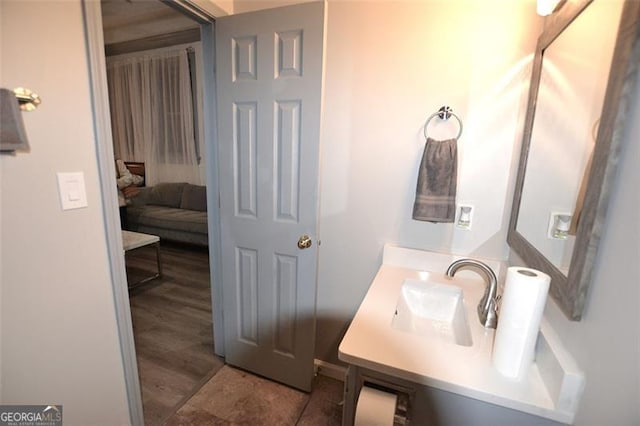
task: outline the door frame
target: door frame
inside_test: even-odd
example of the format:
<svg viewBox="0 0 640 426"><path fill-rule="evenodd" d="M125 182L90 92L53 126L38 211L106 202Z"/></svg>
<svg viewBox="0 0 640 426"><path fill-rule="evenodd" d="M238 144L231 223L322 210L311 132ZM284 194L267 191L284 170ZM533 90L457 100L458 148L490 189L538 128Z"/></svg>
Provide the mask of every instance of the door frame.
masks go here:
<svg viewBox="0 0 640 426"><path fill-rule="evenodd" d="M109 267L113 292L115 314L123 367L130 421L131 425L144 425L143 409L133 333L125 265L122 249L121 227L117 197L115 169L107 84L101 9L100 2L92 0L82 0L82 6L91 96L92 111L107 249ZM217 171L218 153L215 101L215 54L214 19L225 14L223 10L213 7L205 9L197 4L198 0L161 1L200 23L203 58L203 101L204 133L208 220L210 272L214 346L216 355L224 356L224 329L223 324L220 243L219 187Z"/></svg>

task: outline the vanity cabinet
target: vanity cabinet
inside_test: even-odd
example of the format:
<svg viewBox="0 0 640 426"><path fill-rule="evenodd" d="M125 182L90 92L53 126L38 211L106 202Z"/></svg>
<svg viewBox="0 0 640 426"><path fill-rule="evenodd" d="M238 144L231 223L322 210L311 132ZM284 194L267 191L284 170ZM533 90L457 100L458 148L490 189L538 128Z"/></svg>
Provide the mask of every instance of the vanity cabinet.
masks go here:
<svg viewBox="0 0 640 426"><path fill-rule="evenodd" d="M354 365L349 365L344 388L343 426L350 426L354 424L355 414L359 394L363 385L371 386L384 391L398 394L398 400L395 425L443 426L456 425L471 425L478 426L482 425L501 426L513 425L524 426L547 426L564 424L555 421L448 392L397 378L365 368Z"/></svg>

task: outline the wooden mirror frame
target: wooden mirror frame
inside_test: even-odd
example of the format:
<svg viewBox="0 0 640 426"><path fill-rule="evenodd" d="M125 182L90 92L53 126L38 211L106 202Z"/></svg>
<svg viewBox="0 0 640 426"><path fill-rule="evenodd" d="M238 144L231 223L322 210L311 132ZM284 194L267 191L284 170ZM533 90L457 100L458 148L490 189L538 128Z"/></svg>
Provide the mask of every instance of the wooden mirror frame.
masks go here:
<svg viewBox="0 0 640 426"><path fill-rule="evenodd" d="M585 196L567 277L537 249L516 229L535 115L544 51L593 0L582 0L577 2L567 2L560 11L548 18L546 28L539 38L534 60L518 171L507 239L508 244L529 266L546 273L551 277L550 293L568 318L574 321L581 320L589 285L608 206L608 202L615 176L627 120L630 103L634 94L640 59L640 2L633 0L625 0L618 29L609 76Z"/></svg>

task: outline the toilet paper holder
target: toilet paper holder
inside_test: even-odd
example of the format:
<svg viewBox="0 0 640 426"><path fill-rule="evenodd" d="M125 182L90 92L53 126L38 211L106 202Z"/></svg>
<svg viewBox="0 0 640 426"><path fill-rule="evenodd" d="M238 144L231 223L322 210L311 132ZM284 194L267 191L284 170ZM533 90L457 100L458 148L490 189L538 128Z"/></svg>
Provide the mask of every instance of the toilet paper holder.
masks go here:
<svg viewBox="0 0 640 426"><path fill-rule="evenodd" d="M411 391L395 385L386 383L383 384L377 381L372 381L366 380L361 383L360 393L364 387L395 395L397 397L393 425L396 426L405 426L410 424L410 395Z"/></svg>

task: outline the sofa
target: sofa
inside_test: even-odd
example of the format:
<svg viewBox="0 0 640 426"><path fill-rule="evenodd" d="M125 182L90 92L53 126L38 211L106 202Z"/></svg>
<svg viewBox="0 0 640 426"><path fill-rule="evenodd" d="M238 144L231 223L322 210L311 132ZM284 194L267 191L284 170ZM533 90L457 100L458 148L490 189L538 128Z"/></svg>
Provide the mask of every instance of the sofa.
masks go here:
<svg viewBox="0 0 640 426"><path fill-rule="evenodd" d="M207 205L206 196L206 187L187 183L160 183L151 187L140 187L138 192L127 201L125 229L159 236L163 240L168 240L204 246L208 246Z"/></svg>

